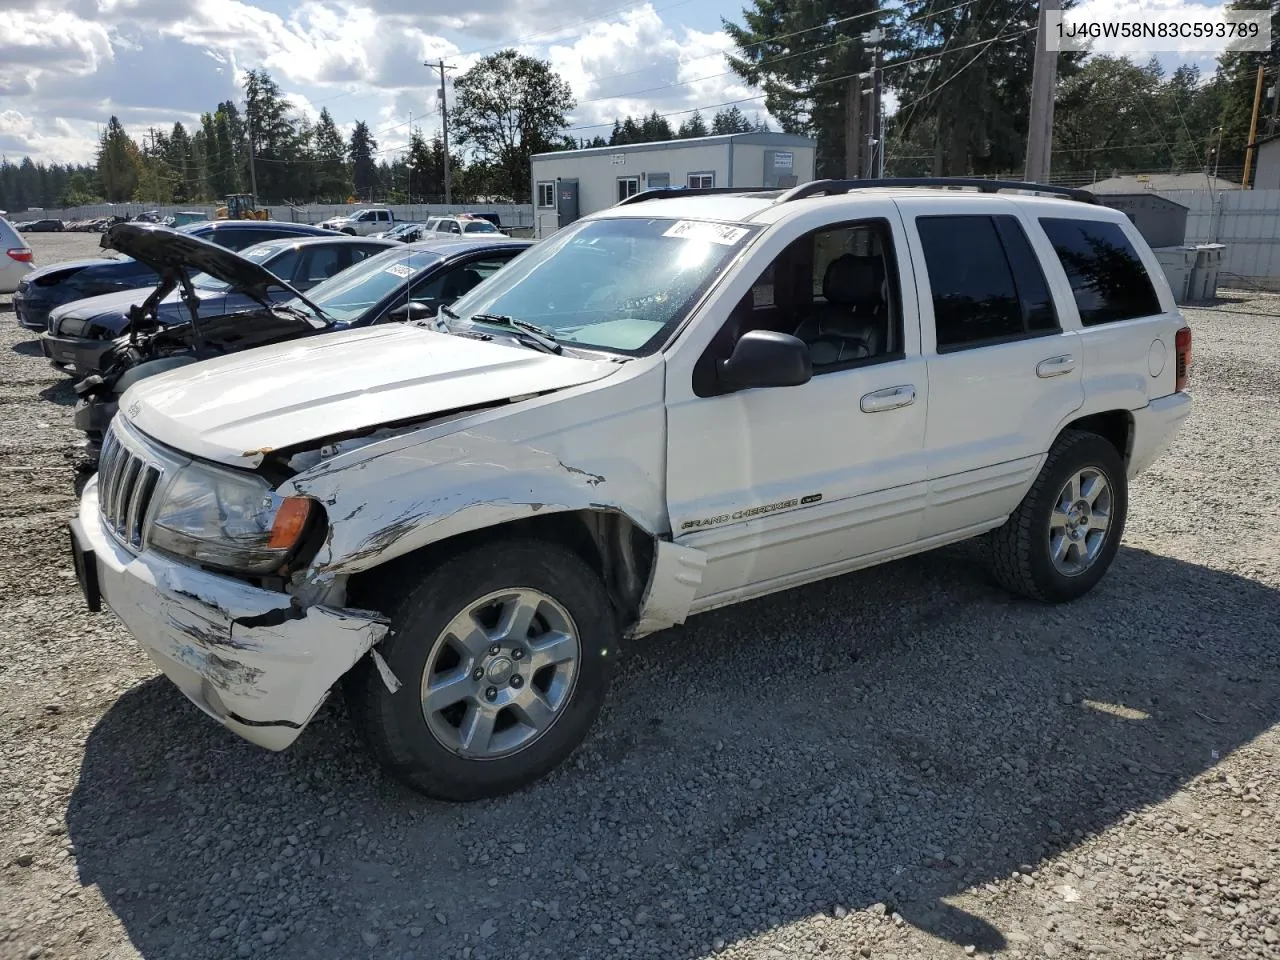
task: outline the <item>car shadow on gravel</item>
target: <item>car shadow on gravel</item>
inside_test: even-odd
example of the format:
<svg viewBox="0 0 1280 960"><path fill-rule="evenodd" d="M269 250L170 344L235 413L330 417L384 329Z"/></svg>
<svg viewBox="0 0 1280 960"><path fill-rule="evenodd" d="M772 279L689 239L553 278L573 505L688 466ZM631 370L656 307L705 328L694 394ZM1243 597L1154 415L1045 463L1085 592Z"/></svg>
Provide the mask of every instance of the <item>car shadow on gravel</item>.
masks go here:
<svg viewBox="0 0 1280 960"><path fill-rule="evenodd" d="M40 357L44 355L39 341L34 340L18 342L12 346L12 351L22 356L35 357Z"/></svg>
<svg viewBox="0 0 1280 960"><path fill-rule="evenodd" d="M686 626L645 640L623 663L605 714L589 742L565 767L520 795L458 807L429 802L389 783L367 759L337 697L291 750L273 755L245 744L204 717L159 677L121 696L89 735L67 822L82 883L97 885L143 957L455 957L485 958L690 957L770 931L784 943L790 925L821 912L887 911L949 943L999 951L1015 934L943 901L976 885L1035 870L1042 861L1172 794L1280 720L1280 593L1253 580L1125 547L1095 593L1072 605L1048 607L1016 601L989 585L974 545L963 545L692 619ZM816 929L852 956L859 926L833 921ZM794 956L831 945L798 941L777 955Z"/></svg>

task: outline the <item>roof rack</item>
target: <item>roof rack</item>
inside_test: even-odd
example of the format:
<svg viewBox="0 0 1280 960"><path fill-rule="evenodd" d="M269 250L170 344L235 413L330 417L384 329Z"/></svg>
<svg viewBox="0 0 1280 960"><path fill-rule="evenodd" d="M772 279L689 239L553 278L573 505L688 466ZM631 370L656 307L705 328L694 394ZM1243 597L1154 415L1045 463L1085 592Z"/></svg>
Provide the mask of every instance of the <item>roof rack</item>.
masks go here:
<svg viewBox="0 0 1280 960"><path fill-rule="evenodd" d="M920 177L916 178L881 178L850 180L818 180L799 185L787 191L777 198L776 203L784 203L821 195L844 194L857 189L914 187L933 188L973 188L986 193L1014 190L1050 194L1065 197L1087 203L1096 204L1100 203L1094 194L1084 189L1019 181L993 180L977 178Z"/></svg>
<svg viewBox="0 0 1280 960"><path fill-rule="evenodd" d="M617 202L614 206L619 206L660 199L722 194L735 194L739 195L766 192L776 192L782 188L774 187L707 187L699 188L677 187L667 187L665 188L656 188L637 193Z"/></svg>

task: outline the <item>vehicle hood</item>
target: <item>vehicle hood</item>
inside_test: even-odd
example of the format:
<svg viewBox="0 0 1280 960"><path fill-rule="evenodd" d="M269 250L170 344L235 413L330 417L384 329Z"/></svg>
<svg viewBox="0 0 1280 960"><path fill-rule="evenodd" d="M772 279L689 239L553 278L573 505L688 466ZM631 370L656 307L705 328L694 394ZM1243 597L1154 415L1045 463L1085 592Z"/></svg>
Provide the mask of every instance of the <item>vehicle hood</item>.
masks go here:
<svg viewBox="0 0 1280 960"><path fill-rule="evenodd" d="M600 379L619 369L619 364L547 354L499 340L481 341L402 324L334 332L213 359L137 382L120 398L120 409L144 434L190 455L236 466L257 467L266 453L389 423L413 420L535 393L566 388Z"/></svg>
<svg viewBox="0 0 1280 960"><path fill-rule="evenodd" d="M322 221L322 223L344 223L351 222L352 218L348 216L335 216Z"/></svg>
<svg viewBox="0 0 1280 960"><path fill-rule="evenodd" d="M233 289L260 298L270 286L280 287L297 296L302 295L262 266L247 259L224 247L159 224L135 222L114 223L104 234L100 244L103 248L116 250L162 273L167 269L180 268L193 272L203 272L230 285Z"/></svg>

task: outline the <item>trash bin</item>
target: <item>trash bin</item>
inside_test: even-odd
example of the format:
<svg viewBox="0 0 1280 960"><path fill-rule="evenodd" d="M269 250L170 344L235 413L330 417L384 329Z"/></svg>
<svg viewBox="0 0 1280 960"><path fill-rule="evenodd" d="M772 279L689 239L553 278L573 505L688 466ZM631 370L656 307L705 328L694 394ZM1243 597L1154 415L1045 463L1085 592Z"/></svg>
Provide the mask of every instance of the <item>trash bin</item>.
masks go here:
<svg viewBox="0 0 1280 960"><path fill-rule="evenodd" d="M1177 303L1184 303L1188 299L1193 271L1197 261L1198 253L1196 247L1188 245L1173 246L1157 248L1153 250L1162 267Z"/></svg>
<svg viewBox="0 0 1280 960"><path fill-rule="evenodd" d="M1189 301L1208 301L1216 298L1218 279L1223 260L1224 244L1199 244L1194 247L1196 257L1190 279L1188 297Z"/></svg>

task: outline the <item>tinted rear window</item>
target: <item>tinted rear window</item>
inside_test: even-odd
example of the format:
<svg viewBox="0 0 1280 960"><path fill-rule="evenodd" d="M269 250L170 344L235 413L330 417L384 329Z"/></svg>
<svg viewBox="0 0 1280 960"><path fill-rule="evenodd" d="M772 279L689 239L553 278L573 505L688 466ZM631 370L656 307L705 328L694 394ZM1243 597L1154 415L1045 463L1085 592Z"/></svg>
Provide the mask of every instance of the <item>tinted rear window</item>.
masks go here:
<svg viewBox="0 0 1280 960"><path fill-rule="evenodd" d="M1083 325L1088 326L1155 315L1162 312L1155 289L1137 252L1120 226L1116 223L1062 218L1041 218L1040 223L1048 236L1068 277Z"/></svg>

